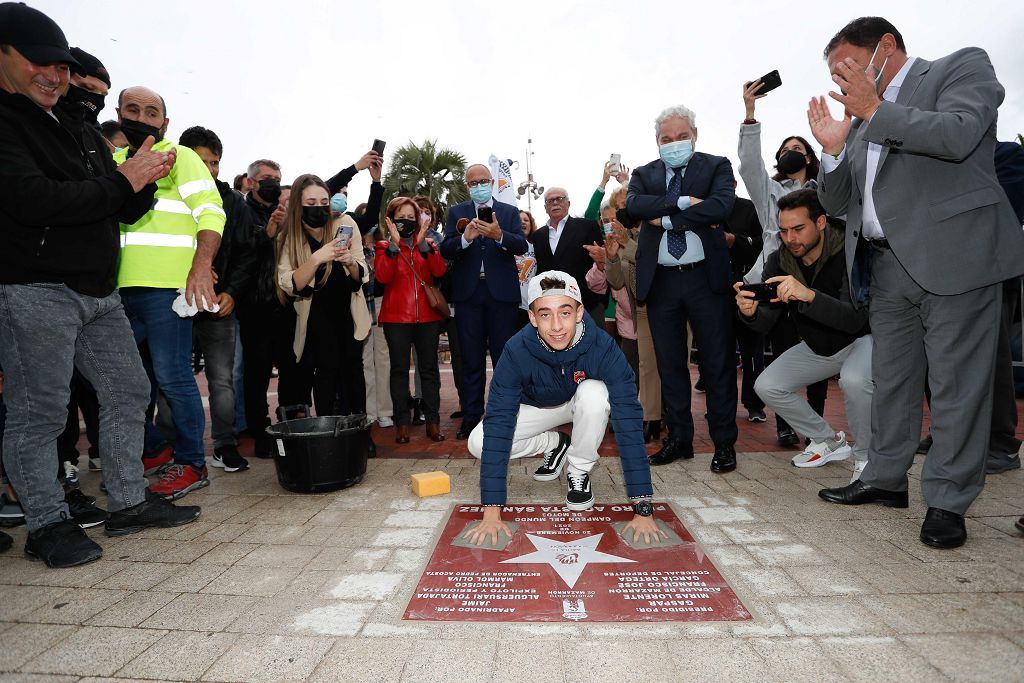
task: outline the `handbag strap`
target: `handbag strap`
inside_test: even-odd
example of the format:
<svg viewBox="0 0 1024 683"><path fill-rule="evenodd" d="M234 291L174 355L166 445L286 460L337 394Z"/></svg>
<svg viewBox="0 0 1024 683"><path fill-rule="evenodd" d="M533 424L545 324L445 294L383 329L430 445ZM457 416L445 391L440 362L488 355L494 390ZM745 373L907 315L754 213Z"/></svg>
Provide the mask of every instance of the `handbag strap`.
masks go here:
<svg viewBox="0 0 1024 683"><path fill-rule="evenodd" d="M398 245L398 253L409 266L414 276L425 289L429 287L425 282L416 269L410 253L410 257L406 257L404 253L401 250L401 245ZM412 252L412 247L410 247L410 252Z"/></svg>

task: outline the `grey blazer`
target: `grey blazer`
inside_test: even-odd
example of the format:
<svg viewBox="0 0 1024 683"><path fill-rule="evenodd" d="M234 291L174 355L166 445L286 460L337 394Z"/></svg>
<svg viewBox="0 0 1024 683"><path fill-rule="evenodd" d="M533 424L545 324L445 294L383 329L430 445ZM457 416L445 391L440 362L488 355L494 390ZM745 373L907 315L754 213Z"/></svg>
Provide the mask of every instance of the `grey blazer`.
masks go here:
<svg viewBox="0 0 1024 683"><path fill-rule="evenodd" d="M983 49L965 48L933 62L917 59L906 76L895 102L883 102L869 122L855 118L846 143L846 157L831 173L819 173L818 196L829 215L847 215L846 252L848 275L857 288L866 286L862 272L853 272L861 230L868 142L883 145L873 189L875 210L891 248L912 278L926 291L940 295L956 295L1024 273L1024 234L996 177L993 158L996 135L997 109L1004 97L1004 89L997 80L991 62Z"/></svg>

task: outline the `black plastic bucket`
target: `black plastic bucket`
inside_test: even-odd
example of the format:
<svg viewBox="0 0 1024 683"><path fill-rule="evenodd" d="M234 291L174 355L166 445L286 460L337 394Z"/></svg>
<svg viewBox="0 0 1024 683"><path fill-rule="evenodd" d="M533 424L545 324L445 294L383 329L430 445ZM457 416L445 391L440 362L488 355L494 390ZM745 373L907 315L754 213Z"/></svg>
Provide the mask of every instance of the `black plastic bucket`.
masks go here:
<svg viewBox="0 0 1024 683"><path fill-rule="evenodd" d="M344 416L310 417L283 421L267 428L266 433L276 440L277 446L274 461L279 483L287 490L299 493L320 493L346 488L360 483L366 472L371 425L364 414Z"/></svg>

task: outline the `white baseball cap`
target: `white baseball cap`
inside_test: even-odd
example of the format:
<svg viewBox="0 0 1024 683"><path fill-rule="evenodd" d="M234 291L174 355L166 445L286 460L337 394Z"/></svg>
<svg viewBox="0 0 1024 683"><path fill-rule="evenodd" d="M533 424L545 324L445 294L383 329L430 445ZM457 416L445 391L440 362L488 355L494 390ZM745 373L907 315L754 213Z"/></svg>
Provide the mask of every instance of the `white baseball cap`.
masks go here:
<svg viewBox="0 0 1024 683"><path fill-rule="evenodd" d="M583 303L580 289L577 280L566 272L554 270L550 270L536 275L530 279L528 287L528 305L532 305L536 299L549 296L567 296L579 303ZM542 280L555 279L565 282L564 288L556 288L542 289Z"/></svg>

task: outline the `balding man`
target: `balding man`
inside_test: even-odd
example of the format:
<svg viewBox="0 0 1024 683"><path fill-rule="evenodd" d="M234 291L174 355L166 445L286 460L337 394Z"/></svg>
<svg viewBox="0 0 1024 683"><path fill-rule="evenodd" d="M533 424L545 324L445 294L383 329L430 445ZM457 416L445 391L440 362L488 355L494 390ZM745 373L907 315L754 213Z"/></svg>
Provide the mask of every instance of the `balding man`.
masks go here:
<svg viewBox="0 0 1024 683"><path fill-rule="evenodd" d="M569 216L570 199L565 188L552 187L544 194L544 206L549 218L547 224L538 230L533 239L537 262L537 272L556 270L570 273L579 283L585 283L587 274L594 262L587 246L595 247L593 252L596 258L604 258L603 233L597 221ZM582 292L583 304L589 314L599 325L603 323L605 309L607 305L607 294L597 294L584 285Z"/></svg>
<svg viewBox="0 0 1024 683"><path fill-rule="evenodd" d="M6 471L24 508L28 534L24 551L54 567L68 567L100 559L103 550L70 519L64 493L55 477L57 436L65 425L71 377L75 368L96 387L100 405L99 453L111 513L106 523L106 535L123 535L151 527L172 527L196 520L199 507L176 507L148 496L138 453L142 450L144 414L150 387L115 287L119 247L117 222L134 222L151 207L157 180L168 175L175 161L174 149L151 150L153 139L142 141L135 156L116 168L98 132L69 119L55 105L69 85L70 70L82 68L70 53L63 31L48 16L21 3L0 3L0 207L0 365L3 369L3 392L8 410L3 446Z"/></svg>
<svg viewBox="0 0 1024 683"><path fill-rule="evenodd" d="M142 86L125 89L119 97L118 117L130 147L115 154L117 164L126 163L150 136L156 140L153 150L176 152L176 160L170 174L158 181L153 208L134 223L121 223L121 254L118 272L118 286L137 343L148 347L152 376L171 409L176 433L173 462L146 462L147 470L167 465L159 480L150 487L155 494L173 500L208 484L203 441L205 414L191 366L192 321L189 315L201 310L216 312L218 297L214 288L212 262L218 250L226 218L219 193L210 172L200 156L188 147L176 146L164 137L169 121L163 97ZM181 290L185 295L184 303L194 305L190 311L172 309Z"/></svg>
<svg viewBox="0 0 1024 683"><path fill-rule="evenodd" d="M516 207L493 200L493 181L489 168L482 164L474 164L466 170L466 185L471 200L450 207L440 250L443 256L452 261L452 301L456 307L456 326L463 354L463 422L455 437L465 440L483 416L486 373L486 355L489 349L492 364L496 365L506 342L516 331L520 298L520 289L515 257L526 252L527 244Z"/></svg>

